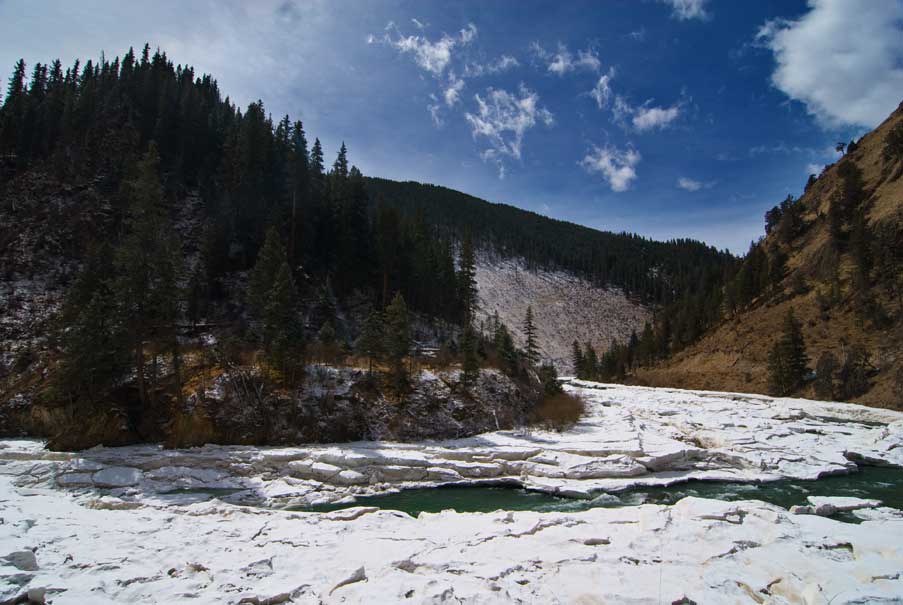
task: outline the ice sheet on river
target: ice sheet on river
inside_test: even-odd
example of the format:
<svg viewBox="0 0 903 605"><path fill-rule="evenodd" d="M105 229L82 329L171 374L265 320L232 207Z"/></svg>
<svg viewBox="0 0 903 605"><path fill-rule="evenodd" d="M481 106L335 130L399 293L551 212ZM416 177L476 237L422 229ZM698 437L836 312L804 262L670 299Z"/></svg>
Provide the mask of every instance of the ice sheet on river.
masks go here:
<svg viewBox="0 0 903 605"><path fill-rule="evenodd" d="M903 516L891 509L869 509L870 519L856 525L810 515L795 515L775 506L755 501L726 502L688 497L671 506L647 505L571 513L504 512L469 514L447 512L410 517L402 513L359 507L328 513L301 513L209 501L179 506L151 498L129 501L111 496L72 493L56 488L15 488L13 477L0 475L0 602L27 594L60 605L127 603L268 604L285 603L636 603L898 603L903 597Z"/></svg>
<svg viewBox="0 0 903 605"><path fill-rule="evenodd" d="M807 479L854 470L859 463L903 466L903 413L854 405L739 394L630 387L573 381L566 387L587 399L587 414L575 427L563 433L540 431L500 431L463 439L412 444L373 442L281 448L209 446L185 450L164 450L157 446L97 449L75 455L45 453L35 442L8 442L0 457L50 457L60 460L51 473L40 473L38 464L32 483L51 481L68 488L102 487L124 496L199 489L238 489L236 497L276 506L294 506L335 501L401 489L451 483L509 483L577 498L601 490L615 491L633 486L665 485L690 479L765 481L783 478Z"/></svg>
<svg viewBox="0 0 903 605"><path fill-rule="evenodd" d="M238 490L238 496L284 504L334 500L354 495L449 482L509 481L544 490L577 495L595 490L674 482L693 477L750 480L805 478L852 470L858 462L903 466L903 414L871 408L734 394L619 387L573 382L569 387L588 398L588 416L568 432L497 432L462 440L416 444L366 443L292 448L210 447L170 451L152 446L100 449L74 454L47 452L35 441L0 441L0 602L26 595L58 605L125 602L268 603L526 602L531 603L862 603L903 601L903 513L868 502L834 499L813 501L812 506L839 505L865 521L858 525L812 515L799 515L756 500L736 502L686 498L676 504L593 509L577 513L498 512L485 514L425 513L415 519L401 513L361 507L321 514L236 506L209 497L212 489Z"/></svg>

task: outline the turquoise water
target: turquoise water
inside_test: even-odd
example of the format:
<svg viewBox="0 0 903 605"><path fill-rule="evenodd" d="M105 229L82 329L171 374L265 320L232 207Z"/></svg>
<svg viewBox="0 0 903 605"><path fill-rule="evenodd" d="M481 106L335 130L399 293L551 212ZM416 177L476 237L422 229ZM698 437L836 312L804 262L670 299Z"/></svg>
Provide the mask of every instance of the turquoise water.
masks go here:
<svg viewBox="0 0 903 605"><path fill-rule="evenodd" d="M599 507L633 506L645 503L672 504L685 497L692 496L730 501L750 499L760 500L788 508L793 505L806 504L806 496L848 496L881 500L885 506L903 509L903 469L866 467L859 472L846 475L832 476L813 481L786 480L757 484L721 482L692 481L667 487L635 488L611 494L603 493L590 500L571 499L510 487L451 486L406 490L397 493L359 498L354 503L322 505L303 509L308 511L325 512L356 506L376 506L384 509L399 510L415 516L421 512L439 512L450 508L458 512L489 512L497 510L526 511L556 511L573 512Z"/></svg>

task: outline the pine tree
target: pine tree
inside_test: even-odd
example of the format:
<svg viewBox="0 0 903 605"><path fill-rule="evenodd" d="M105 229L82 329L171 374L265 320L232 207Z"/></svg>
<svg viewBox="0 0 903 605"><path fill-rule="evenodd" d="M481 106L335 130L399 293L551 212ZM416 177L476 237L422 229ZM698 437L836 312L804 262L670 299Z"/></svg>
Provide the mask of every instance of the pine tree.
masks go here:
<svg viewBox="0 0 903 605"><path fill-rule="evenodd" d="M410 327L407 306L401 293L396 293L391 303L386 310L386 347L394 383L399 390L405 386L407 379L407 375L403 359L409 354L411 345Z"/></svg>
<svg viewBox="0 0 903 605"><path fill-rule="evenodd" d="M640 338L637 355L640 365L651 365L655 358L656 352L655 335L651 323L646 321Z"/></svg>
<svg viewBox="0 0 903 605"><path fill-rule="evenodd" d="M262 318L265 350L270 363L285 375L299 363L303 354L303 340L297 316L297 294L291 272L287 262L283 262L276 276L272 287L268 295Z"/></svg>
<svg viewBox="0 0 903 605"><path fill-rule="evenodd" d="M287 262L286 253L280 235L275 227L271 227L267 233L265 241L258 254L256 263L250 274L248 289L248 301L257 318L262 318L266 309L267 299L276 282L277 277L282 265Z"/></svg>
<svg viewBox="0 0 903 605"><path fill-rule="evenodd" d="M18 142L21 138L26 101L26 89L25 85L26 67L24 60L20 59L16 64L8 85L6 97L0 113L0 144L7 149L17 149Z"/></svg>
<svg viewBox="0 0 903 605"><path fill-rule="evenodd" d="M464 238L461 247L460 265L458 273L458 297L461 315L461 321L465 324L472 323L475 314L477 301L476 266L473 244L471 237L468 233Z"/></svg>
<svg viewBox="0 0 903 605"><path fill-rule="evenodd" d="M847 348L843 364L838 372L839 392L840 399L849 400L864 394L869 388L869 371L872 366L869 353L863 346L855 344Z"/></svg>
<svg viewBox="0 0 903 605"><path fill-rule="evenodd" d="M150 148L136 167L132 178L125 183L125 194L130 203L126 222L127 232L113 256L117 275L111 288L116 301L121 324L127 328L131 339L141 401L146 403L148 395L145 379L145 343L150 339L163 335L170 346L177 347L173 325L179 312L177 284L179 271L179 247L165 226L162 190L159 179L159 157L155 146L151 144Z"/></svg>
<svg viewBox="0 0 903 605"><path fill-rule="evenodd" d="M469 388L475 384L479 376L479 361L477 355L477 336L474 329L470 324L463 329L460 348L462 356L462 367L461 382L464 388Z"/></svg>
<svg viewBox="0 0 903 605"><path fill-rule="evenodd" d="M599 378L600 367L597 352L589 342L585 343L584 358L584 371L585 379L590 380L595 380Z"/></svg>
<svg viewBox="0 0 903 605"><path fill-rule="evenodd" d="M337 337L335 329L331 320L327 319L322 325L317 335L321 359L329 363L334 363L338 355L339 349L337 342Z"/></svg>
<svg viewBox="0 0 903 605"><path fill-rule="evenodd" d="M825 400L833 400L835 395L834 382L834 376L838 365L836 357L831 352L824 352L818 359L816 365L816 379L814 384L816 397Z"/></svg>
<svg viewBox="0 0 903 605"><path fill-rule="evenodd" d="M516 373L517 369L517 351L514 345L510 332L504 323L501 322L494 336L494 345L507 373L512 374Z"/></svg>
<svg viewBox="0 0 903 605"><path fill-rule="evenodd" d="M525 346L525 352L527 360L532 364L536 364L539 359L539 355L536 337L536 329L533 316L532 306L528 306L523 327L526 341Z"/></svg>
<svg viewBox="0 0 903 605"><path fill-rule="evenodd" d="M54 325L55 342L61 353L60 362L52 378L52 385L57 394L74 399L84 396L93 401L104 393L104 386L108 386L128 369L128 365L123 363L128 354L128 343L118 321L113 294L110 287L113 270L111 258L112 253L106 243L90 250L83 268L67 292Z"/></svg>
<svg viewBox="0 0 903 605"><path fill-rule="evenodd" d="M781 336L771 349L768 356L769 390L774 394L780 396L790 394L799 388L805 380L807 359L801 325L795 317L793 310L789 309L785 317Z"/></svg>
<svg viewBox="0 0 903 605"><path fill-rule="evenodd" d="M317 137L312 148L309 163L310 172L313 178L318 181L322 181L325 169L323 153L321 143Z"/></svg>
<svg viewBox="0 0 903 605"><path fill-rule="evenodd" d="M347 158L347 151L345 143L343 141L336 159L333 165L333 174L343 179L347 178L349 175L349 166Z"/></svg>
<svg viewBox="0 0 903 605"><path fill-rule="evenodd" d="M583 352L578 341L575 339L572 344L572 353L571 358L574 375L578 378L582 379L586 379L585 366L585 361Z"/></svg>
<svg viewBox="0 0 903 605"><path fill-rule="evenodd" d="M368 316L361 335L357 342L357 350L358 354L368 357L368 372L372 374L373 361L381 356L385 351L385 338L383 320L382 315L377 309L373 309Z"/></svg>
<svg viewBox="0 0 903 605"><path fill-rule="evenodd" d="M558 374L554 365L550 363L543 363L538 369L538 374L540 381L543 386L543 391L546 396L553 396L562 392L563 389L558 379Z"/></svg>

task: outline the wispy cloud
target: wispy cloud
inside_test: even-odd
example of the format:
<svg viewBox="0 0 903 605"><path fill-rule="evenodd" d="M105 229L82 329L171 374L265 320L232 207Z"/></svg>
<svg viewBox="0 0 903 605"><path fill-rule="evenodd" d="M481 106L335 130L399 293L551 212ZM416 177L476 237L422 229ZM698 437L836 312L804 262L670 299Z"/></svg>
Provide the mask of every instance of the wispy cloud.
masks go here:
<svg viewBox="0 0 903 605"><path fill-rule="evenodd" d="M510 69L516 68L520 65L519 61L511 55L504 54L494 60L484 63L473 62L466 64L463 73L464 77L480 77L486 75L490 75L504 72Z"/></svg>
<svg viewBox="0 0 903 605"><path fill-rule="evenodd" d="M749 156L754 157L759 155L782 154L803 154L818 155L827 151L829 155L833 154L833 148L821 150L813 147L807 147L796 145L788 145L785 141L780 141L770 145L763 144L754 146L749 149Z"/></svg>
<svg viewBox="0 0 903 605"><path fill-rule="evenodd" d="M383 35L378 38L372 35L368 36L368 43L384 43L394 48L403 54L410 54L419 67L437 77L441 76L451 61L454 49L470 44L477 35L477 27L471 22L454 36L443 34L438 40L431 40L424 36L418 35L411 35L405 36L400 33L394 23L390 22L387 26Z"/></svg>
<svg viewBox="0 0 903 605"><path fill-rule="evenodd" d="M672 17L681 21L694 19L703 20L710 18L710 14L705 9L708 0L660 0L664 3L669 5L672 10Z"/></svg>
<svg viewBox="0 0 903 605"><path fill-rule="evenodd" d="M454 106L458 101L465 84L462 79L455 76L454 72L449 72L448 83L443 93L443 97L446 105L450 107Z"/></svg>
<svg viewBox="0 0 903 605"><path fill-rule="evenodd" d="M626 128L632 128L641 133L658 129L664 129L671 125L680 116L684 101L682 100L672 106L664 107L651 105L652 101L648 100L640 106L633 106L625 97L618 95L615 99L612 110L614 120Z"/></svg>
<svg viewBox="0 0 903 605"><path fill-rule="evenodd" d="M634 31L629 32L626 36L631 39L635 41L640 42L644 41L646 37L646 30L643 26L639 29Z"/></svg>
<svg viewBox="0 0 903 605"><path fill-rule="evenodd" d="M621 192L626 191L637 177L636 167L641 159L640 153L631 147L624 150L620 150L610 145L599 147L594 145L580 163L588 173L600 173L609 184L613 192Z"/></svg>
<svg viewBox="0 0 903 605"><path fill-rule="evenodd" d="M595 86L588 93L596 102L599 109L604 109L608 104L612 96L611 82L615 73L612 67L607 74L600 76Z"/></svg>
<svg viewBox="0 0 903 605"><path fill-rule="evenodd" d="M680 177L677 181L677 187L689 192L695 192L704 189L708 189L712 187L716 184L715 181L709 181L705 182L696 180L688 177Z"/></svg>
<svg viewBox="0 0 903 605"><path fill-rule="evenodd" d="M591 48L583 50L578 50L576 58L563 43L559 43L556 52L550 52L536 42L531 44L531 49L538 58L546 63L547 71L560 76L579 70L585 70L598 72L601 68L601 62L595 50Z"/></svg>
<svg viewBox="0 0 903 605"><path fill-rule="evenodd" d="M525 133L540 123L550 127L554 122L553 114L539 104L539 95L522 84L516 93L500 89L488 88L485 97L479 94L473 95L478 108L475 113L466 112L465 117L471 127L473 138L486 138L490 146L481 153L482 160L495 162L499 168L499 175L502 179L505 174L504 158L520 160Z"/></svg>

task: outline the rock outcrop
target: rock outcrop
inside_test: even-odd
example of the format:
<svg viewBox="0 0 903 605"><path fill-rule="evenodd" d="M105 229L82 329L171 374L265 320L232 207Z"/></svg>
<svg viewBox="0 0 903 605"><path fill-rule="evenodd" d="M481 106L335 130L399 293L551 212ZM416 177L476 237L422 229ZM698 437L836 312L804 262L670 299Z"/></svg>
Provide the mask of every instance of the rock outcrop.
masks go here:
<svg viewBox="0 0 903 605"><path fill-rule="evenodd" d="M474 387L461 389L459 370L437 371L421 370L412 377L410 389L400 395L382 387L362 369L317 365L308 367L304 382L296 389L281 388L264 378L256 368L239 368L215 374L181 402L163 397L146 406L126 406L106 402L70 404L21 398L0 407L0 435L47 437L51 448L59 450L81 450L99 445L118 446L143 442L163 442L172 447L193 447L208 443L272 445L380 440L407 441L456 438L523 425L541 395L535 379L516 381L497 369L483 369Z"/></svg>

